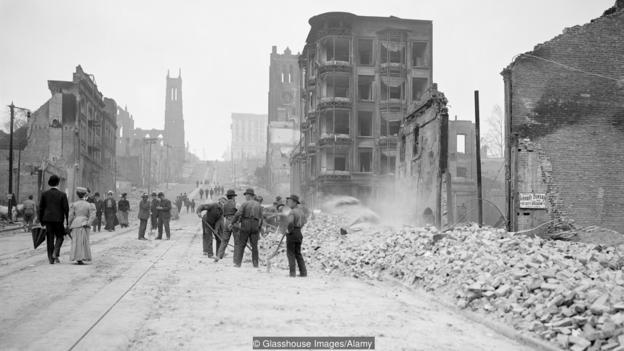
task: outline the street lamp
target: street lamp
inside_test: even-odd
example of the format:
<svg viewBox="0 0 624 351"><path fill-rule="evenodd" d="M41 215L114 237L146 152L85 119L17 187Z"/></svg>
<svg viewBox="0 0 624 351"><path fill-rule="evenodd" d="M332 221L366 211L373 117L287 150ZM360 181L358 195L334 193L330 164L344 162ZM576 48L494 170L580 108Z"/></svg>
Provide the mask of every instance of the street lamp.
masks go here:
<svg viewBox="0 0 624 351"><path fill-rule="evenodd" d="M15 109L21 110L26 112L28 118L30 118L30 110L25 108L17 107L12 103L8 106L10 109L10 120L9 147L9 168L8 191L7 197L8 199L8 214L9 222L12 222L12 209L14 197L13 192L13 133L14 125Z"/></svg>

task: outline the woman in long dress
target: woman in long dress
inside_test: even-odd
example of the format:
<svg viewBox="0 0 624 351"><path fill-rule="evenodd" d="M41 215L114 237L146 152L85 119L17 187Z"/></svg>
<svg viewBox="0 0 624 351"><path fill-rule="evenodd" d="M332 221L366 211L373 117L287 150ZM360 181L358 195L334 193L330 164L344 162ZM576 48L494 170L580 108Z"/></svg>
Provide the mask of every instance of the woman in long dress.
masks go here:
<svg viewBox="0 0 624 351"><path fill-rule="evenodd" d="M90 229L96 217L96 209L94 204L87 201L87 189L85 188L79 187L75 190L79 200L71 204L69 214L69 221L71 230L72 238L70 254L70 260L75 261L80 265L84 264L83 262L92 260L89 235Z"/></svg>

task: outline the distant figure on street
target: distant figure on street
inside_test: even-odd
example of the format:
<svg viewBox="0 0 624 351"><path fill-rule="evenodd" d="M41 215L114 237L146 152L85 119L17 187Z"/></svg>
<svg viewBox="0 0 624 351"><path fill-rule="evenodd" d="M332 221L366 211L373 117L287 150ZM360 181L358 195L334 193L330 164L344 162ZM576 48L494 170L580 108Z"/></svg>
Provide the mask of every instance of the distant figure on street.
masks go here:
<svg viewBox="0 0 624 351"><path fill-rule="evenodd" d="M96 217L96 209L94 204L87 201L88 196L86 188L78 187L76 189L77 201L71 204L69 214L69 220L72 236L70 255L70 261L75 261L79 265L84 264L84 261L91 261L92 259L90 244L89 232L92 224Z"/></svg>
<svg viewBox="0 0 624 351"><path fill-rule="evenodd" d="M118 202L119 223L121 228L124 228L129 226L128 212L130 211L130 206L129 202L126 198L127 194L126 193L122 193L121 198Z"/></svg>
<svg viewBox="0 0 624 351"><path fill-rule="evenodd" d="M289 266L289 273L291 277L296 277L296 269L298 265L301 278L307 276L307 272L304 260L301 251L301 247L303 238L301 230L306 223L306 219L302 210L299 206L300 203L298 195L292 195L287 198L287 204L291 209L288 217L287 236L287 255Z"/></svg>
<svg viewBox="0 0 624 351"><path fill-rule="evenodd" d="M150 214L151 204L149 200L149 197L147 193L143 193L141 201L139 203L139 207L138 218L140 222L139 227L138 240L146 240L145 235L148 219L150 219Z"/></svg>
<svg viewBox="0 0 624 351"><path fill-rule="evenodd" d="M191 204L188 198L186 198L184 199L184 203L186 210L186 212L189 213L189 209L191 205Z"/></svg>
<svg viewBox="0 0 624 351"><path fill-rule="evenodd" d="M24 230L30 232L32 228L32 225L36 215L36 204L33 200L33 195L29 195L27 200L23 201L23 212Z"/></svg>
<svg viewBox="0 0 624 351"><path fill-rule="evenodd" d="M200 199L203 199L204 191L201 187L199 191L200 197Z"/></svg>
<svg viewBox="0 0 624 351"><path fill-rule="evenodd" d="M211 200L212 200L214 193L214 191L212 187L211 187L209 191L209 195Z"/></svg>
<svg viewBox="0 0 624 351"><path fill-rule="evenodd" d="M69 211L69 207L67 195L58 189L60 182L60 178L56 175L51 175L47 183L51 188L41 194L39 206L39 219L42 225L45 225L46 229L47 253L50 264L60 263L59 256L61 247L64 240L65 230L63 223L68 221Z"/></svg>
<svg viewBox="0 0 624 351"><path fill-rule="evenodd" d="M235 255L235 266L240 267L242 262L244 251L248 241L250 242L252 253L252 263L254 267L258 267L259 263L258 241L260 229L262 225L262 212L260 204L255 199L254 189L248 188L245 192L246 202L243 203L239 211L237 211L234 217L233 224L241 222L241 226L238 246Z"/></svg>
<svg viewBox="0 0 624 351"><path fill-rule="evenodd" d="M183 201L182 198L183 198L183 194L180 194L176 199L175 204L179 214L181 213L181 209Z"/></svg>
<svg viewBox="0 0 624 351"><path fill-rule="evenodd" d="M194 212L195 212L196 203L194 198L193 200L192 198L191 202L190 207L191 205L191 211Z"/></svg>
<svg viewBox="0 0 624 351"><path fill-rule="evenodd" d="M113 197L113 191L108 191L106 200L104 202L104 208L105 222L106 222L105 226L105 230L111 232L115 230L115 223L117 212L117 204Z"/></svg>
<svg viewBox="0 0 624 351"><path fill-rule="evenodd" d="M158 210L157 208L160 201L157 196L157 192L152 192L151 195L150 219L151 223L150 231L150 235L152 235L153 231L158 229Z"/></svg>
<svg viewBox="0 0 624 351"><path fill-rule="evenodd" d="M170 227L169 222L170 224L171 213L170 213L172 205L170 200L166 199L163 192L158 192L159 203L157 207L158 213L158 233L157 240L161 240L163 232L163 226L166 233L167 240L170 240L171 233L170 232Z"/></svg>
<svg viewBox="0 0 624 351"><path fill-rule="evenodd" d="M98 191L94 195L94 203L96 210L96 217L93 223L93 232L100 232L101 230L102 216L103 211L104 213L104 201L100 199L100 195Z"/></svg>

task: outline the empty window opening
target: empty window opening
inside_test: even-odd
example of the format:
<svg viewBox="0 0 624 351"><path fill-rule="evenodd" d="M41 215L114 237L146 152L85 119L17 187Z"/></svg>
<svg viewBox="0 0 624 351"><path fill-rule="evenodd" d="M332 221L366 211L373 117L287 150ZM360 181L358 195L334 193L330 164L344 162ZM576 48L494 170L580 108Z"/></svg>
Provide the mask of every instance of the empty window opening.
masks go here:
<svg viewBox="0 0 624 351"><path fill-rule="evenodd" d="M349 111L345 110L333 110L323 112L321 122L321 132L325 134L349 134Z"/></svg>
<svg viewBox="0 0 624 351"><path fill-rule="evenodd" d="M427 88L427 82L428 82L427 78L413 78L412 81L412 99L413 101L417 101L421 100Z"/></svg>
<svg viewBox="0 0 624 351"><path fill-rule="evenodd" d="M404 135L401 136L400 151L400 160L401 162L405 161L406 145L406 136Z"/></svg>
<svg viewBox="0 0 624 351"><path fill-rule="evenodd" d="M336 155L334 158L334 170L337 171L345 171L347 170L346 165L346 156L342 155Z"/></svg>
<svg viewBox="0 0 624 351"><path fill-rule="evenodd" d="M374 77L372 76L367 76L360 75L358 78L358 96L360 100L370 101L373 100L373 92L372 88Z"/></svg>
<svg viewBox="0 0 624 351"><path fill-rule="evenodd" d="M404 84L401 84L397 86L392 86L386 85L382 80L381 85L381 99L384 100L394 99L397 100L402 100L403 96Z"/></svg>
<svg viewBox="0 0 624 351"><path fill-rule="evenodd" d="M464 154L466 151L466 135L464 134L457 134L456 137L456 144L457 142L456 149L457 153L459 153Z"/></svg>
<svg viewBox="0 0 624 351"><path fill-rule="evenodd" d="M360 149L359 150L359 171L362 172L371 172L372 170L372 158L373 152L371 148L362 148Z"/></svg>
<svg viewBox="0 0 624 351"><path fill-rule="evenodd" d="M321 47L321 51L325 54L324 57L326 62L337 61L346 62L350 62L349 56L350 40L346 38L332 37L325 40L324 41Z"/></svg>
<svg viewBox="0 0 624 351"><path fill-rule="evenodd" d="M324 97L337 97L348 98L350 94L350 79L345 76L329 76L326 80L324 86Z"/></svg>
<svg viewBox="0 0 624 351"><path fill-rule="evenodd" d="M373 41L369 39L358 39L358 64L363 65L373 65Z"/></svg>
<svg viewBox="0 0 624 351"><path fill-rule="evenodd" d="M427 66L426 54L427 50L427 42L412 42L412 67L422 67Z"/></svg>
<svg viewBox="0 0 624 351"><path fill-rule="evenodd" d="M381 136L398 136L400 128L400 121L390 121L382 120L381 125Z"/></svg>
<svg viewBox="0 0 624 351"><path fill-rule="evenodd" d="M380 160L381 166L381 174L391 174L395 173L396 161L396 157L394 156L388 156L382 153L381 154Z"/></svg>
<svg viewBox="0 0 624 351"><path fill-rule="evenodd" d="M418 126L416 126L413 131L413 143L412 156L415 157L419 154L420 144L420 127Z"/></svg>
<svg viewBox="0 0 624 351"><path fill-rule="evenodd" d="M457 177L467 177L467 168L463 167L457 167L456 169L456 173Z"/></svg>
<svg viewBox="0 0 624 351"><path fill-rule="evenodd" d="M405 63L405 47L404 43L399 42L387 41L382 41L380 47L380 57L381 63Z"/></svg>
<svg viewBox="0 0 624 351"><path fill-rule="evenodd" d="M281 74L281 82L284 83L285 81L285 76L283 72Z"/></svg>
<svg viewBox="0 0 624 351"><path fill-rule="evenodd" d="M358 135L361 136L372 136L372 112L370 111L358 111Z"/></svg>

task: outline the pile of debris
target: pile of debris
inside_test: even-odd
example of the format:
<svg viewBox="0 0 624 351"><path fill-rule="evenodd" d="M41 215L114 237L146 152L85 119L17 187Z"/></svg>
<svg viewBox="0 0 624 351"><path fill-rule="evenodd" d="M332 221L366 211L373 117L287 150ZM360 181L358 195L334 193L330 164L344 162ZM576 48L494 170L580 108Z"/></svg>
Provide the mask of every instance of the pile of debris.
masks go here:
<svg viewBox="0 0 624 351"><path fill-rule="evenodd" d="M433 228L403 227L399 229L360 226L356 232L351 228L341 230L344 219L335 216L320 214L304 228L304 254L311 267L330 273L336 271L356 277L379 279L393 277L406 283L420 287L451 300L460 307L472 309L495 317L516 328L529 331L561 346L575 350L624 350L624 283L622 247L607 247L576 242L547 240L508 233L503 230L473 226L458 227L443 233ZM279 255L273 263L287 268L285 255Z"/></svg>

